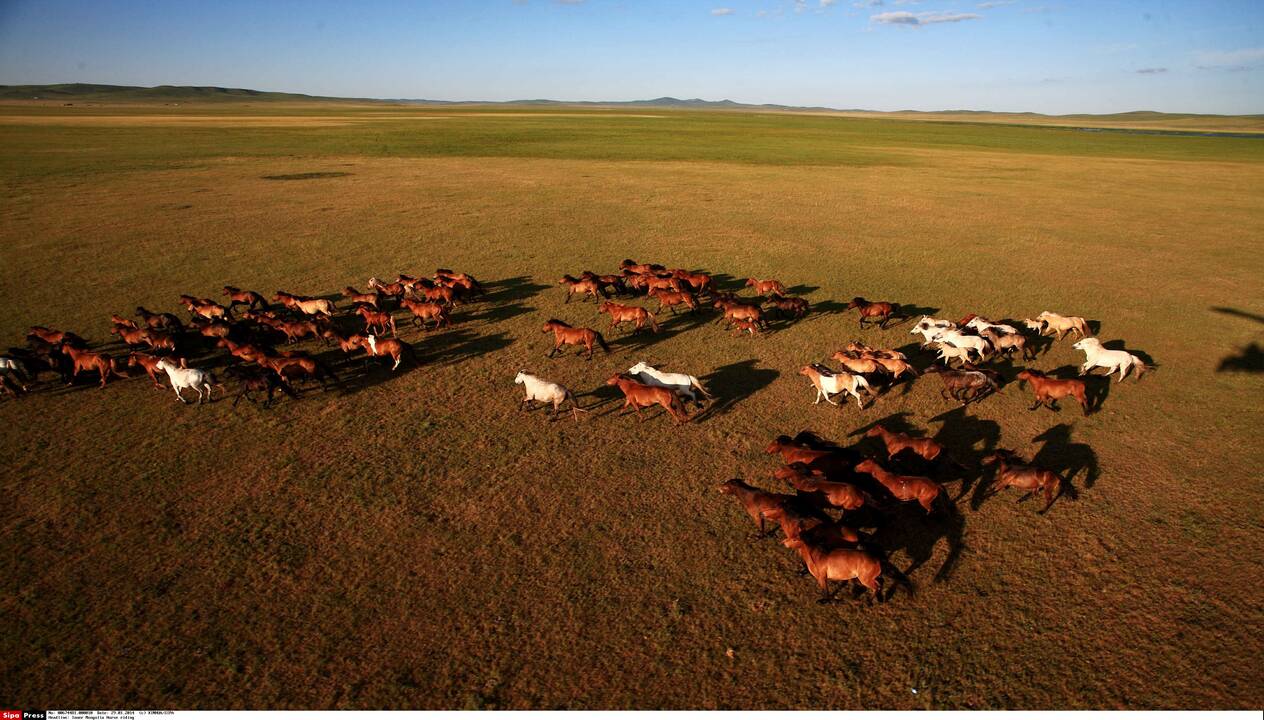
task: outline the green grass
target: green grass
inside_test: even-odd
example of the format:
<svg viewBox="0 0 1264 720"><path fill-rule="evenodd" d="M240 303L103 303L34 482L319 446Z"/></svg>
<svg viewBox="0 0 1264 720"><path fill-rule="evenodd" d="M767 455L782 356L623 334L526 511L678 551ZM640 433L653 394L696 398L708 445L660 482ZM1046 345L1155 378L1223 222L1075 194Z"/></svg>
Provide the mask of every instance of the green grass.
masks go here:
<svg viewBox="0 0 1264 720"><path fill-rule="evenodd" d="M1263 340L1264 170L1252 140L1097 135L1049 129L710 113L666 113L667 118L482 116L312 124L367 112L335 108L218 110L234 127L164 127L139 112L91 126L10 117L0 123L5 202L0 204L0 336L15 345L32 323L72 329L108 349L107 317L142 305L174 311L177 293L217 296L222 284L323 295L376 276L454 266L491 284L493 297L455 312L455 328L428 335L405 329L423 364L392 375L309 341L300 347L336 362L348 385L263 409L221 401L191 409L140 379L64 388L46 380L22 401L0 401L0 574L0 694L19 706L457 708L1244 708L1260 706L1262 539L1260 372L1217 372L1222 359ZM897 511L882 525L918 589L881 606L817 605L815 588L776 540L749 541L750 522L714 484L738 476L772 490L768 439L807 428L846 444L867 424L895 415L970 461L994 444L1067 466L1092 454L1100 475L1043 516L1009 492L944 519ZM1021 318L1045 309L1082 314L1160 366L1142 382L1113 385L1099 413L1029 411L1029 390L1014 384L963 414L942 398L933 376L883 395L872 408L814 406L799 369L854 339L896 348L912 342L907 327L861 329L836 304L858 294L963 315ZM667 317L662 337L609 334L614 354L549 360L540 326L549 316L605 328L590 303L564 304L556 278L588 268L609 272L624 257L722 272L735 289L746 276L777 277L815 304L809 316L761 338L734 338L704 318ZM683 427L615 415L603 380L640 359L701 375L722 400L717 411ZM566 384L594 411L576 422L515 413L521 367ZM1069 370L1082 357L1063 342L1029 365ZM287 128L245 125L273 114L296 122Z"/></svg>

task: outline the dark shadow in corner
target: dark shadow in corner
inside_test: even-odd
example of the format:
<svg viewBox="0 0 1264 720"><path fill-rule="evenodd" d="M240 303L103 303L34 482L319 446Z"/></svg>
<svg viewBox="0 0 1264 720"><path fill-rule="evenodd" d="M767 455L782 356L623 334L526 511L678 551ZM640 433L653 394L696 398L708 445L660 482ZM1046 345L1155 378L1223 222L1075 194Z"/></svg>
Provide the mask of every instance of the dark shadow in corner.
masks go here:
<svg viewBox="0 0 1264 720"><path fill-rule="evenodd" d="M1224 356L1217 365L1217 372L1236 372L1259 373L1264 372L1264 350L1258 341L1252 341L1249 345L1237 349L1235 353ZM1264 316L1232 308L1217 306L1212 306L1212 311L1264 324Z"/></svg>

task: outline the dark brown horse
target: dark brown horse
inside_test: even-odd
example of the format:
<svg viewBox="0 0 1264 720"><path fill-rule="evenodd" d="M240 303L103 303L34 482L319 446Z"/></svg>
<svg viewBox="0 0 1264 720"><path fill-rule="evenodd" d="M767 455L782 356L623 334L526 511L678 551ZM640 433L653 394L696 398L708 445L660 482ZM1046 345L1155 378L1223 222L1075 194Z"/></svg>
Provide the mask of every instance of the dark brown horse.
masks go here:
<svg viewBox="0 0 1264 720"><path fill-rule="evenodd" d="M890 460L904 450L910 450L915 454L927 461L933 461L944 452L944 447L933 439L925 438L916 438L906 434L887 430L880 424L876 424L864 434L868 438L878 437L882 439Z"/></svg>
<svg viewBox="0 0 1264 720"><path fill-rule="evenodd" d="M71 345L61 344L60 347L62 352L69 357L73 364L73 368L68 385L72 384L80 371L97 371L101 377L100 387L104 389L111 374L123 378L127 378L126 374L119 370L111 356L106 353L77 348Z"/></svg>
<svg viewBox="0 0 1264 720"><path fill-rule="evenodd" d="M1040 513L1046 512L1056 499L1055 492L1061 490L1063 480L1061 476L1051 471L1033 466L1025 462L1022 458L1007 450L1000 450L984 458L982 462L985 466L995 464L997 468L994 489L987 495L990 497L1009 487L1015 487L1028 492L1018 499L1020 503L1038 492L1043 491L1047 503Z"/></svg>
<svg viewBox="0 0 1264 720"><path fill-rule="evenodd" d="M230 299L229 309L239 304L245 305L250 309L260 308L265 310L268 306L266 300L260 293L248 290L242 290L233 286L225 285L223 288L223 294Z"/></svg>
<svg viewBox="0 0 1264 720"><path fill-rule="evenodd" d="M862 329L866 322L878 322L880 328L885 329L887 323L896 312L897 305L889 302L871 302L861 297L854 297L845 309L858 309L860 314L859 324Z"/></svg>
<svg viewBox="0 0 1264 720"><path fill-rule="evenodd" d="M685 291L674 291L658 289L654 289L649 291L648 295L658 300L659 305L656 312L661 313L664 308L670 308L674 315L676 312L676 306L683 305L687 307L692 311L698 310L698 303L692 293Z"/></svg>
<svg viewBox="0 0 1264 720"><path fill-rule="evenodd" d="M551 319L543 325L542 333L554 333L555 345L548 355L551 359L563 345L580 345L586 349L588 361L592 358L594 344L599 344L606 353L610 353L610 348L600 333L590 328L574 328L562 321L555 319Z"/></svg>

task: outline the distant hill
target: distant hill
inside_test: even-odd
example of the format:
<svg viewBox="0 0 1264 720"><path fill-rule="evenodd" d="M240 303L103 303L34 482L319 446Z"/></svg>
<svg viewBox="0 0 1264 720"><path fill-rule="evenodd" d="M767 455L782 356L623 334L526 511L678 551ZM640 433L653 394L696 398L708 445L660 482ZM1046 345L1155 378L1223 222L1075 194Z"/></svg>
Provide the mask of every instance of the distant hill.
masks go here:
<svg viewBox="0 0 1264 720"><path fill-rule="evenodd" d="M147 87L76 83L47 85L0 85L0 100L52 100L75 101L128 102L158 101L163 102L185 101L192 102L248 101L332 102L365 101L356 99L324 97L293 93L269 92L246 89L209 86L165 86Z"/></svg>
<svg viewBox="0 0 1264 720"><path fill-rule="evenodd" d="M1242 115L1238 116L1142 111L1108 114L1083 114L1049 115L1031 112L1006 112L971 110L918 111L880 111L772 104L749 104L728 100L683 99L667 96L644 100L620 101L567 101L547 99L530 99L506 101L454 101L404 98L396 99L344 98L210 86L168 86L146 87L72 83L68 84L0 86L0 100L36 100L46 102L112 102L116 103L235 102L370 103L428 106L541 106L607 108L649 108L695 110L732 110L825 113L865 117L977 123L987 122L1087 128L1150 130L1157 132L1185 130L1220 132L1244 131L1254 134L1264 133L1264 115Z"/></svg>

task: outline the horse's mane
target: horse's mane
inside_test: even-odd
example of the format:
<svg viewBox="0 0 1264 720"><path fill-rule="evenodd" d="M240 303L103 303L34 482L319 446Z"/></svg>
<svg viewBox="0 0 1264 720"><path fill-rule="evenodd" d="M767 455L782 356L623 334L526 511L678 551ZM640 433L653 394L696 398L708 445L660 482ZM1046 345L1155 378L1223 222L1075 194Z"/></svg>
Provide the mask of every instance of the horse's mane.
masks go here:
<svg viewBox="0 0 1264 720"><path fill-rule="evenodd" d="M547 325L552 324L556 324L566 328L572 327L567 323L563 321L556 319L549 319L545 324Z"/></svg>

